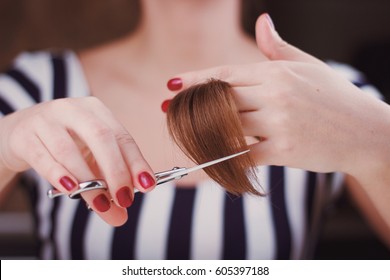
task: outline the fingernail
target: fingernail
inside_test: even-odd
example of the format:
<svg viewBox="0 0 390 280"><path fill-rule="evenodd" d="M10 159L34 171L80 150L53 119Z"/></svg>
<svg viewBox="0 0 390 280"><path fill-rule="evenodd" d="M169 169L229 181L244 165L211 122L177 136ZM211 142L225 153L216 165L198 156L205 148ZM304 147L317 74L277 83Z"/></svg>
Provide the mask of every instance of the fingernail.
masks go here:
<svg viewBox="0 0 390 280"><path fill-rule="evenodd" d="M93 203L94 207L100 212L105 212L109 210L111 206L110 202L107 197L103 194L101 194L94 198Z"/></svg>
<svg viewBox="0 0 390 280"><path fill-rule="evenodd" d="M163 101L163 102L161 106L162 111L165 113L168 111L168 108L171 101L171 99L170 99Z"/></svg>
<svg viewBox="0 0 390 280"><path fill-rule="evenodd" d="M125 186L118 190L116 194L118 201L119 205L122 207L126 208L130 207L133 201L130 190L129 188Z"/></svg>
<svg viewBox="0 0 390 280"><path fill-rule="evenodd" d="M143 188L147 189L151 187L155 184L155 179L147 172L143 172L139 174L138 178L139 182Z"/></svg>
<svg viewBox="0 0 390 280"><path fill-rule="evenodd" d="M272 19L268 13L265 14L265 15L270 26L274 31L275 29L275 27Z"/></svg>
<svg viewBox="0 0 390 280"><path fill-rule="evenodd" d="M70 191L76 187L76 184L72 179L67 176L62 176L64 177L61 177L59 181L62 186L68 191Z"/></svg>
<svg viewBox="0 0 390 280"><path fill-rule="evenodd" d="M179 78L172 78L174 79L170 79L167 83L167 86L169 90L173 91L180 90L182 88L183 84L181 79Z"/></svg>

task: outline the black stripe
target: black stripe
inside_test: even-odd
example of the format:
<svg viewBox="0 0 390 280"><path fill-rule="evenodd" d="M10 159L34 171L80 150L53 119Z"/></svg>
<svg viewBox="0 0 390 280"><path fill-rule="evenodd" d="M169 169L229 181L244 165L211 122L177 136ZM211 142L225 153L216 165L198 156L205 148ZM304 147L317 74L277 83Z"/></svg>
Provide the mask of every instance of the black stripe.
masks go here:
<svg viewBox="0 0 390 280"><path fill-rule="evenodd" d="M21 71L17 69L11 69L4 73L9 76L19 83L30 96L34 99L37 104L41 101L41 96L40 91L37 85Z"/></svg>
<svg viewBox="0 0 390 280"><path fill-rule="evenodd" d="M167 252L167 259L189 259L190 257L191 233L193 213L193 207L196 190L196 188L176 188L174 200L171 217L171 221L169 230Z"/></svg>
<svg viewBox="0 0 390 280"><path fill-rule="evenodd" d="M135 251L136 233L139 219L140 211L144 196L142 193L136 193L134 199L133 204L127 210L128 216L128 220L123 226L115 228L114 232L113 241L112 245L111 258L115 260L126 260L135 259Z"/></svg>
<svg viewBox="0 0 390 280"><path fill-rule="evenodd" d="M33 223L33 235L35 242L34 251L35 251L34 255L39 259L43 259L43 241L39 233L39 230L41 222L40 217L38 213L38 204L40 199L38 189L39 188L37 180L34 180L26 176L21 176L21 180L20 184L27 192L27 196L30 200L31 204ZM42 198L47 200L47 197Z"/></svg>
<svg viewBox="0 0 390 280"><path fill-rule="evenodd" d="M276 166L270 166L270 178L271 190L270 194L272 209L272 214L276 237L276 259L289 259L291 252L291 231L287 213L285 198L285 180L284 167Z"/></svg>
<svg viewBox="0 0 390 280"><path fill-rule="evenodd" d="M50 214L51 228L50 235L50 239L52 243L53 247L53 259L59 259L57 243L55 239L57 229L57 225L56 224L58 220L57 216L59 213L59 211L58 211L61 204L63 198L59 199L56 199L54 200L52 210Z"/></svg>
<svg viewBox="0 0 390 280"><path fill-rule="evenodd" d="M54 76L53 79L53 99L57 99L66 97L67 91L67 77L64 59L62 55L53 55L52 58L52 64Z"/></svg>
<svg viewBox="0 0 390 280"><path fill-rule="evenodd" d="M5 115L9 114L15 111L14 110L1 96L1 93L0 95L0 112L1 112Z"/></svg>
<svg viewBox="0 0 390 280"><path fill-rule="evenodd" d="M223 246L223 250L222 255L223 259L229 260L234 259L246 259L246 235L244 222L243 201L243 197L234 196L230 194L226 194L224 204L224 225Z"/></svg>
<svg viewBox="0 0 390 280"><path fill-rule="evenodd" d="M316 185L317 176L316 173L312 172L308 172L307 174L306 185L306 203L305 201L306 207L306 217L307 221L306 222L308 231L311 227L312 223L312 219L314 204L314 200Z"/></svg>
<svg viewBox="0 0 390 280"><path fill-rule="evenodd" d="M61 98L66 96L66 91L67 91L65 82L66 78L64 61L62 56L52 56L53 76L53 98ZM58 259L58 253L57 242L55 242L56 231L57 227L56 224L58 212L59 206L60 208L61 199L55 199L51 214L51 224L52 226L50 236L53 243L53 255L54 259Z"/></svg>
<svg viewBox="0 0 390 280"><path fill-rule="evenodd" d="M84 200L81 199L78 204L77 208L73 222L71 236L71 258L73 259L80 260L85 259L84 245L84 241L86 228L90 213L91 213L87 208L85 204Z"/></svg>
<svg viewBox="0 0 390 280"><path fill-rule="evenodd" d="M353 81L352 83L356 86L360 88L365 86L370 85L365 81Z"/></svg>

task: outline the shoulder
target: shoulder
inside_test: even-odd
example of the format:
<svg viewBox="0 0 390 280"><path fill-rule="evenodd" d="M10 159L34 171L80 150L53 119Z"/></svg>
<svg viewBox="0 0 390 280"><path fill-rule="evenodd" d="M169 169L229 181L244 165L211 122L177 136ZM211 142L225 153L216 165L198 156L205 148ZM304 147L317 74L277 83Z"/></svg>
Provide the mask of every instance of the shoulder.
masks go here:
<svg viewBox="0 0 390 280"><path fill-rule="evenodd" d="M69 77L73 76L80 77L83 76L72 72L81 71L77 61L77 57L75 53L71 51L52 52L48 51L40 51L38 52L24 52L18 55L8 69L0 74L0 101L3 105L0 111L5 114L31 106L38 103L51 100L56 98L67 97L69 86Z"/></svg>

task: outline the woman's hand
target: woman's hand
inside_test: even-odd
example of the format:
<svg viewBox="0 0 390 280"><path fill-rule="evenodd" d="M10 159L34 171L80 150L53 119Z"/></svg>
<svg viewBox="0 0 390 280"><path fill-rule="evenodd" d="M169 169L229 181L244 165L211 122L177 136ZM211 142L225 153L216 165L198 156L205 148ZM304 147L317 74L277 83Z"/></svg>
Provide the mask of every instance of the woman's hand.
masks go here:
<svg viewBox="0 0 390 280"><path fill-rule="evenodd" d="M9 170L17 172L32 168L45 178L58 190L64 193L69 194L78 189L78 183L90 180L101 179L105 180L108 186L108 190L96 190L82 193L82 197L94 211L110 224L116 226L122 225L127 219L126 207L131 206L134 196L134 187L143 192L151 190L155 185L155 181L152 170L143 157L132 137L107 108L96 97L87 97L74 99L66 98L43 103L11 114L0 120L0 164Z"/></svg>
<svg viewBox="0 0 390 280"><path fill-rule="evenodd" d="M363 92L322 62L283 41L274 29L267 15L262 15L258 20L256 26L257 43L260 50L268 57L269 61L254 64L235 66L225 66L203 71L182 74L167 83L171 90L183 89L211 78L221 79L230 83L234 87L236 102L239 108L245 136L260 136L262 141L251 146L251 152L261 165L281 165L322 172L341 171L358 176L370 163L372 168L377 168L379 158L390 162L389 135L385 133L390 128L390 108L386 104Z"/></svg>

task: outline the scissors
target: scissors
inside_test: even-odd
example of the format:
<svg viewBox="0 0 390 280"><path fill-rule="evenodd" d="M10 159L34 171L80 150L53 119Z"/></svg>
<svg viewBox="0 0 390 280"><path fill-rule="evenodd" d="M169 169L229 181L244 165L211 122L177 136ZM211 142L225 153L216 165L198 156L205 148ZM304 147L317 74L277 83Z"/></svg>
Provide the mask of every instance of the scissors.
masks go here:
<svg viewBox="0 0 390 280"><path fill-rule="evenodd" d="M160 185L168 182L174 180L178 180L192 172L205 168L218 163L222 162L249 152L249 149L244 151L240 152L208 162L188 168L184 167L175 167L170 170L166 171L158 172L154 174L156 179L156 185ZM97 180L86 181L79 184L79 189L72 193L67 196L72 199L77 199L81 198L81 193L94 190L101 189L107 189L107 185L105 181L97 179ZM63 193L55 189L50 189L47 193L48 198L55 198L66 194ZM134 192L138 192L139 190L135 188Z"/></svg>

